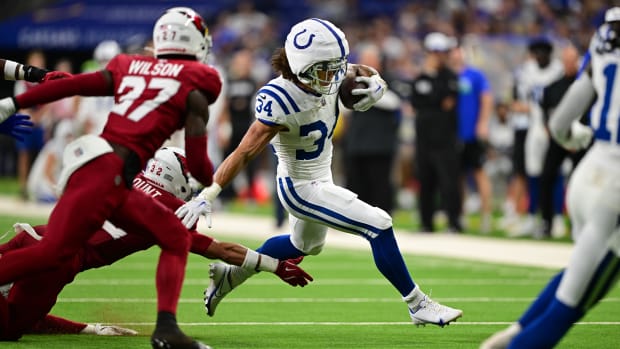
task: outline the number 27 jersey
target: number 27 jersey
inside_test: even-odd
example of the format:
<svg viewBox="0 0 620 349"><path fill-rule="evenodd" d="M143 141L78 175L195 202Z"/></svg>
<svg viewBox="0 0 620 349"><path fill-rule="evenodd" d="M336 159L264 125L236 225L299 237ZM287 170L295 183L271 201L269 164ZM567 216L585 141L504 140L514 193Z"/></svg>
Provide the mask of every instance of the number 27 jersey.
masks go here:
<svg viewBox="0 0 620 349"><path fill-rule="evenodd" d="M137 55L120 54L109 62L106 68L112 75L114 87L114 99L115 103L110 112L109 117L101 136L108 141L125 146L138 154L143 166L155 152L172 133L183 127L187 111L187 99L190 92L196 90L202 92L212 104L218 96L221 89L221 80L216 70L210 66L191 60L169 60Z"/></svg>

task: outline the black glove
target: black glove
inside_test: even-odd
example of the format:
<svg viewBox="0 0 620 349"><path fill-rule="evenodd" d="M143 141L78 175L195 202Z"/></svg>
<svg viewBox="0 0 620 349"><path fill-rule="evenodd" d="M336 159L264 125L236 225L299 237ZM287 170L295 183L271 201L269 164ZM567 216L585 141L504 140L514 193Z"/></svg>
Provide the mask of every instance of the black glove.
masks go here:
<svg viewBox="0 0 620 349"><path fill-rule="evenodd" d="M50 70L43 69L28 65L24 65L23 70L24 68L24 80L31 82L37 83L42 81L45 77L45 76L49 71Z"/></svg>

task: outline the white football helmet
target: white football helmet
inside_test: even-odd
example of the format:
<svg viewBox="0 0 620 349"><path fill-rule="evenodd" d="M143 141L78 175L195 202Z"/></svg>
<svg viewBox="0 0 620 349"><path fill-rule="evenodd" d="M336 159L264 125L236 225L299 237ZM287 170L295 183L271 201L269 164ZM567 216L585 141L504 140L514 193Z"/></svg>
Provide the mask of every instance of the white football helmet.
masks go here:
<svg viewBox="0 0 620 349"><path fill-rule="evenodd" d="M185 151L182 149L174 147L165 147L158 150L155 154L153 158L148 161L143 175L154 185L174 195L180 199L186 201L191 197L192 191L189 183L190 177L187 169Z"/></svg>
<svg viewBox="0 0 620 349"><path fill-rule="evenodd" d="M202 17L190 8L184 7L176 7L167 10L156 22L153 31L153 38L154 54L157 58L161 55L188 55L195 56L198 61L205 63L212 44L211 36L209 34L208 29Z"/></svg>
<svg viewBox="0 0 620 349"><path fill-rule="evenodd" d="M289 65L292 71L303 84L307 85L320 94L335 94L346 73L349 50L348 43L343 32L329 21L315 18L311 18L303 21L293 26L286 39L285 50Z"/></svg>

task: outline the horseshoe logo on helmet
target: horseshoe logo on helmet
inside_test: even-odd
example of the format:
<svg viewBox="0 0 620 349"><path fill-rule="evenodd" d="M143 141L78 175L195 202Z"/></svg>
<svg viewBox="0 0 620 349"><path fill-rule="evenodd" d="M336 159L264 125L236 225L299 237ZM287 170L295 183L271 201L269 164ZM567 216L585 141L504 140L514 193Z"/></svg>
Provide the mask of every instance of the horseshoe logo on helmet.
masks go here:
<svg viewBox="0 0 620 349"><path fill-rule="evenodd" d="M297 42L299 36L306 32L307 30L308 29L303 29L301 32L297 33L294 37L293 43L296 48L301 49L305 49L309 47L312 43L312 41L315 36L315 34L310 34L308 41L306 44L301 44Z"/></svg>

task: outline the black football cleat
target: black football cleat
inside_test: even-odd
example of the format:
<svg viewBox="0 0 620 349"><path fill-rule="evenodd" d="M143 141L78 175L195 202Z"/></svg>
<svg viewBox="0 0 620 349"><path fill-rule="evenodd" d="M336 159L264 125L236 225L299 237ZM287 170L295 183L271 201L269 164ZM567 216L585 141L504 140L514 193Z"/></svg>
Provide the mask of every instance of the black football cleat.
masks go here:
<svg viewBox="0 0 620 349"><path fill-rule="evenodd" d="M151 344L153 349L212 349L211 347L200 342L196 341L182 333L180 330L170 331L156 330L151 337Z"/></svg>

